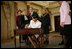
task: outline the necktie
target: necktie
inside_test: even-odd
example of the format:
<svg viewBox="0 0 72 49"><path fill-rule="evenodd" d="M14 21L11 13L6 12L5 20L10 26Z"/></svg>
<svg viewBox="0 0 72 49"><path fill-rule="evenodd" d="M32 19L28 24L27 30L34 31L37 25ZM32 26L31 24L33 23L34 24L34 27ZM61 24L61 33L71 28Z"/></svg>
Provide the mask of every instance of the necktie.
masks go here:
<svg viewBox="0 0 72 49"><path fill-rule="evenodd" d="M32 14L30 14L30 18L32 18Z"/></svg>

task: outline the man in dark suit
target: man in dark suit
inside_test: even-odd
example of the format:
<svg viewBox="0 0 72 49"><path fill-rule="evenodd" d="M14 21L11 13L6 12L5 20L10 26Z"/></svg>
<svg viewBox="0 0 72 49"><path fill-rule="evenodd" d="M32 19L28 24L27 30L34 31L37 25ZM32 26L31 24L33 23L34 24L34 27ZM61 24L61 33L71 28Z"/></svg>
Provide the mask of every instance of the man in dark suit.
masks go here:
<svg viewBox="0 0 72 49"><path fill-rule="evenodd" d="M27 10L23 10L21 18L21 29L22 29L26 27L24 26L29 24L29 17L27 15ZM28 40L27 35L22 35L22 42L24 42L24 39L26 43L27 38Z"/></svg>
<svg viewBox="0 0 72 49"><path fill-rule="evenodd" d="M36 11L35 13L34 10L31 6L29 9L30 14L29 12L29 18L30 16L29 20L32 20L32 17L36 15L37 16L39 17Z"/></svg>

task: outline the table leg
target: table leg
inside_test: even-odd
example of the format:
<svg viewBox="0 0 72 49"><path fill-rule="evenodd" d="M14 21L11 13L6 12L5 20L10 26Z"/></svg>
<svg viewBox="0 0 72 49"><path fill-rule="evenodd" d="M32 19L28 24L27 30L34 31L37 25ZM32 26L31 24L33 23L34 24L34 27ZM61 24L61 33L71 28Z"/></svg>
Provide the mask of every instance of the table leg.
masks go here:
<svg viewBox="0 0 72 49"><path fill-rule="evenodd" d="M14 39L15 49L16 47L16 31L14 29Z"/></svg>
<svg viewBox="0 0 72 49"><path fill-rule="evenodd" d="M40 47L44 47L44 41L42 36L40 36Z"/></svg>
<svg viewBox="0 0 72 49"><path fill-rule="evenodd" d="M37 48L38 47L36 43L32 40L32 38L28 36L29 40L34 47L35 48Z"/></svg>
<svg viewBox="0 0 72 49"><path fill-rule="evenodd" d="M19 39L20 47L21 49L21 35L19 35Z"/></svg>

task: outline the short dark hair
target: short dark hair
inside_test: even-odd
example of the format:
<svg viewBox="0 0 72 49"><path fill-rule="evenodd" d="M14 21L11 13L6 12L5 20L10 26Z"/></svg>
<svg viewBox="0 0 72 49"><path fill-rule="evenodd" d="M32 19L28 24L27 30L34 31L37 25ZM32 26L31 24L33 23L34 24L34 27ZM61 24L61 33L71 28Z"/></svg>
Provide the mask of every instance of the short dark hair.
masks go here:
<svg viewBox="0 0 72 49"><path fill-rule="evenodd" d="M23 13L22 12L21 10L18 10L17 13L19 12Z"/></svg>
<svg viewBox="0 0 72 49"><path fill-rule="evenodd" d="M39 15L34 15L33 17L34 19L39 17L37 16Z"/></svg>

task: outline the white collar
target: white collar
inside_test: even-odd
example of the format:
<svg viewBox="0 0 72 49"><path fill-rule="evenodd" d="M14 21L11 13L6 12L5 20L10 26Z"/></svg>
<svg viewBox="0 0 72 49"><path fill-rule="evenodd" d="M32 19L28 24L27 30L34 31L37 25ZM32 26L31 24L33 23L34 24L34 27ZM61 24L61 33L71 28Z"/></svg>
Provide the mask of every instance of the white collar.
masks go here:
<svg viewBox="0 0 72 49"><path fill-rule="evenodd" d="M35 22L32 20L35 24L36 22L37 24L38 20Z"/></svg>
<svg viewBox="0 0 72 49"><path fill-rule="evenodd" d="M34 12L30 13L33 14L33 13Z"/></svg>

